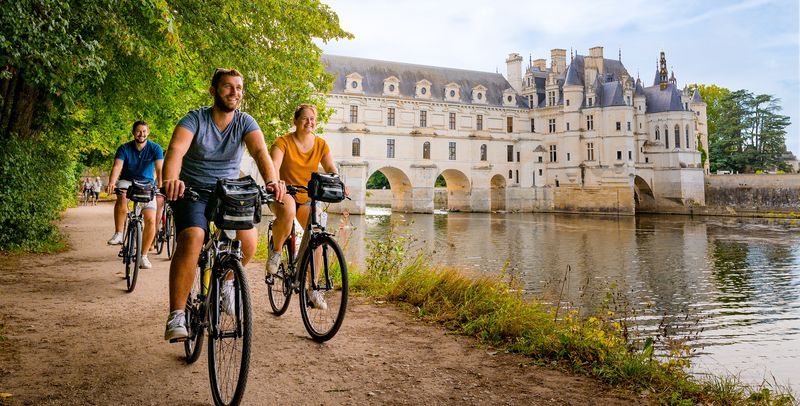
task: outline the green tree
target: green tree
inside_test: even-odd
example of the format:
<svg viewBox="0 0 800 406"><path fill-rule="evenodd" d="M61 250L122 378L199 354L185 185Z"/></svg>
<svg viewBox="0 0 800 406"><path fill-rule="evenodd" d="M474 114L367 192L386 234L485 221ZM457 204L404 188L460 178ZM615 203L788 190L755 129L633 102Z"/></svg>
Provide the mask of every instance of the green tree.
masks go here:
<svg viewBox="0 0 800 406"><path fill-rule="evenodd" d="M381 171L377 171L371 175L367 181L366 185L367 189L390 189L391 187L389 182L385 175Z"/></svg>
<svg viewBox="0 0 800 406"><path fill-rule="evenodd" d="M67 161L59 169L77 171L76 160L92 165L107 164L117 145L130 139L130 124L141 118L151 123L151 138L165 146L178 119L189 110L210 103L209 80L216 67L238 68L245 76L246 96L242 108L257 119L269 140L290 128L291 114L297 104L308 101L323 107L323 93L329 89L332 78L325 73L319 57L322 52L314 40L326 41L352 37L340 28L336 14L327 6L316 0L201 1L197 0L137 0L122 2L99 0L0 0L0 141L20 140L15 146L54 142L68 146L59 150ZM27 226L7 216L14 211L0 209L0 226L12 233ZM18 179L20 187L39 188L42 173L20 170L27 177ZM34 166L29 158L19 159L3 150L0 158ZM15 204L10 193L0 193L0 207ZM35 214L31 217L53 219L52 212ZM0 177L5 178L12 169L5 165ZM38 148L16 147L16 154Z"/></svg>

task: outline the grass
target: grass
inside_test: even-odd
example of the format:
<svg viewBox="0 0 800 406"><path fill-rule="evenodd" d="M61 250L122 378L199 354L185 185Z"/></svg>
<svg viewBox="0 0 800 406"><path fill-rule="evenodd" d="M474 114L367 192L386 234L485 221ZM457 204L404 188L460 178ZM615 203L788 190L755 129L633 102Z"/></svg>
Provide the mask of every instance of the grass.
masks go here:
<svg viewBox="0 0 800 406"><path fill-rule="evenodd" d="M579 317L575 310L564 310L526 298L513 282L507 284L505 275L470 277L455 269L431 266L428 255L404 255L409 239L392 235L388 240L370 243L370 251L364 271L350 271L350 287L354 293L409 305L419 317L439 322L449 329L474 337L484 344L530 357L535 364L552 366L593 377L614 386L649 394L650 399L667 404L764 404L791 405L796 401L789 388L766 384L755 388L742 384L738 379L715 377L702 381L687 373L688 361L681 351L659 356L653 354L652 339L634 343L623 330L629 328L613 318L613 312L593 317Z"/></svg>

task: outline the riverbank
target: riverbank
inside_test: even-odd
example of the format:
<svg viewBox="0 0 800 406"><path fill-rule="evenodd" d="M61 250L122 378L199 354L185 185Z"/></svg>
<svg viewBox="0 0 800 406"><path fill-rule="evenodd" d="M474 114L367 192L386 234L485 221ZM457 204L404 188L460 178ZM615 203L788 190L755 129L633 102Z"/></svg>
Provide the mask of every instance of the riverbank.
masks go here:
<svg viewBox="0 0 800 406"><path fill-rule="evenodd" d="M142 271L134 293L125 293L121 262L115 257L119 248L105 245L111 225L111 203L68 209L60 226L69 240L69 250L53 255L9 255L0 260L0 345L0 394L0 404L210 404L211 400L205 356L189 367L181 359L183 347L162 341L167 305L168 261L162 256L152 256L153 269ZM285 316L276 319L267 312L266 287L260 282L263 264L252 264L247 267L254 299L254 339L249 382L244 400L245 404L576 404L635 404L647 401L591 379L534 366L530 358L479 344L474 339L451 333L434 323L419 320L394 306L364 298L354 299L338 337L321 346L308 339L294 303Z"/></svg>

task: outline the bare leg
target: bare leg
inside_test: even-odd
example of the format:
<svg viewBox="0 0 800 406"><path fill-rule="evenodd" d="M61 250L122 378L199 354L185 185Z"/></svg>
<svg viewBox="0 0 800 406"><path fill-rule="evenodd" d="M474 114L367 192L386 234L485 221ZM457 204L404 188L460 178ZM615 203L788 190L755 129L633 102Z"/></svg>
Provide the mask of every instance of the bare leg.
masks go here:
<svg viewBox="0 0 800 406"><path fill-rule="evenodd" d="M125 222L125 218L127 214L127 198L123 194L119 194L117 197L114 208L114 212L115 230L118 233L122 233Z"/></svg>
<svg viewBox="0 0 800 406"><path fill-rule="evenodd" d="M286 194L283 199L283 205L275 203L271 204L270 207L276 217L273 223L272 233L273 247L276 251L280 250L291 231L296 212L295 209L296 203L292 196Z"/></svg>
<svg viewBox="0 0 800 406"><path fill-rule="evenodd" d="M150 209L143 210L144 224L143 236L142 243L142 247L144 247L144 255L146 255L152 248L155 234L156 210Z"/></svg>
<svg viewBox="0 0 800 406"><path fill-rule="evenodd" d="M169 287L170 291L170 311L183 310L192 285L194 281L197 263L204 240L205 232L201 227L190 227L182 231L178 236L176 249L170 265Z"/></svg>

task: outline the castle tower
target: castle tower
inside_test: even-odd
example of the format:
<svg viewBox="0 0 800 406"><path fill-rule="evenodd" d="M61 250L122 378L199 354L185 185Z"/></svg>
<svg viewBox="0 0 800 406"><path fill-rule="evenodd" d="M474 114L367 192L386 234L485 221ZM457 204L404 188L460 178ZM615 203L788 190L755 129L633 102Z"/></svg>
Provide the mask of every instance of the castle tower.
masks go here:
<svg viewBox="0 0 800 406"><path fill-rule="evenodd" d="M522 93L522 78L521 73L523 57L517 53L511 53L506 60L507 68L507 78L513 89L518 93Z"/></svg>
<svg viewBox="0 0 800 406"><path fill-rule="evenodd" d="M667 86L669 82L668 75L665 53L663 50L660 52L659 69L659 85L661 90L664 90Z"/></svg>

